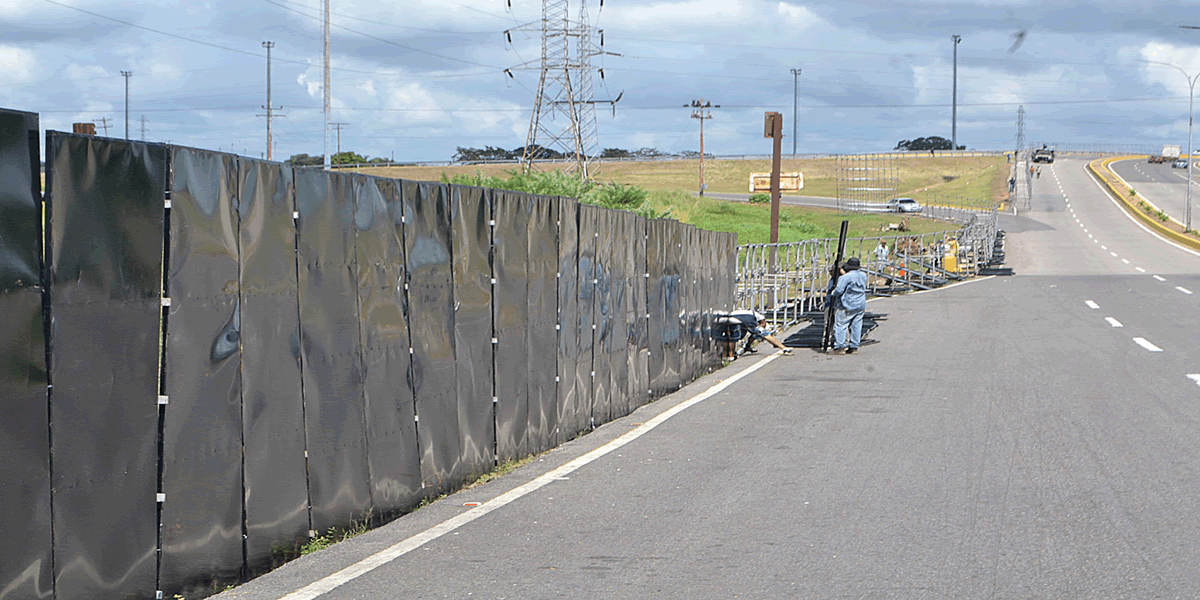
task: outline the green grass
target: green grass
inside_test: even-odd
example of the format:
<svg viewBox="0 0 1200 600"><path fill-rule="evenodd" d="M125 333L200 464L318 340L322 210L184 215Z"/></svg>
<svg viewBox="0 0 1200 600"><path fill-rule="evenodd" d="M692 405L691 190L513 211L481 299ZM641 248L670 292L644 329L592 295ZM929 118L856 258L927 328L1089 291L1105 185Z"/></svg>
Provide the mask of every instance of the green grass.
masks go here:
<svg viewBox="0 0 1200 600"><path fill-rule="evenodd" d="M300 548L300 556L307 555L324 549L336 543L347 540L362 534L369 530L372 512L368 512L361 520L352 520L350 526L346 528L332 528L322 535L315 536Z"/></svg>
<svg viewBox="0 0 1200 600"><path fill-rule="evenodd" d="M655 211L669 212L671 217L703 229L737 233L739 244L768 243L770 238L770 205L741 203L694 196L679 191L669 192L654 191L649 194L647 202ZM899 222L903 217L893 214L846 214L833 209L782 206L780 212L779 241L786 243L809 239L837 237L842 219L850 220L849 237L871 237L880 235L883 226ZM952 223L914 216L909 219L910 234L918 234L957 230L958 226ZM896 235L895 231L885 235Z"/></svg>

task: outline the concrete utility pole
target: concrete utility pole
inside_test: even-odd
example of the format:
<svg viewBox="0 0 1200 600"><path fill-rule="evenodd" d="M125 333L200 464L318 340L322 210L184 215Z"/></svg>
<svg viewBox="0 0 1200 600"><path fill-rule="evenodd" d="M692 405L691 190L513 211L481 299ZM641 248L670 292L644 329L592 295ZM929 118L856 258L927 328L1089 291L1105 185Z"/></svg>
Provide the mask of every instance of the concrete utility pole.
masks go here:
<svg viewBox="0 0 1200 600"><path fill-rule="evenodd" d="M146 119L144 115L140 116L141 132L141 141L145 141L146 133Z"/></svg>
<svg viewBox="0 0 1200 600"><path fill-rule="evenodd" d="M798 119L797 115L798 107L798 78L801 73L801 69L790 69L794 77L794 95L793 118L793 148L792 155L794 159L797 152L797 127Z"/></svg>
<svg viewBox="0 0 1200 600"><path fill-rule="evenodd" d="M952 95L952 151L956 151L958 148L956 131L957 109L957 47L961 40L961 35L952 35L953 47L953 72Z"/></svg>
<svg viewBox="0 0 1200 600"><path fill-rule="evenodd" d="M700 120L700 153L699 176L700 180L699 191L699 195L703 196L706 188L704 162L705 158L704 141L704 122L709 119L713 118L711 114L707 109L720 107L720 105L714 105L702 98L683 106L694 108L691 118Z"/></svg>
<svg viewBox="0 0 1200 600"><path fill-rule="evenodd" d="M132 74L132 71L121 71L121 75L125 78L125 139L129 140L129 128L130 124L129 113L129 80Z"/></svg>
<svg viewBox="0 0 1200 600"><path fill-rule="evenodd" d="M324 0L324 57L323 82L324 142L324 168L329 169L331 165L331 157L329 151L329 126L331 107L330 48L330 0Z"/></svg>
<svg viewBox="0 0 1200 600"><path fill-rule="evenodd" d="M266 49L267 67L267 75L266 86L267 102L265 108L267 111L266 117L267 121L267 141L266 160L273 160L273 112L275 108L272 103L271 59L271 49L276 45L271 41L263 41L262 46Z"/></svg>

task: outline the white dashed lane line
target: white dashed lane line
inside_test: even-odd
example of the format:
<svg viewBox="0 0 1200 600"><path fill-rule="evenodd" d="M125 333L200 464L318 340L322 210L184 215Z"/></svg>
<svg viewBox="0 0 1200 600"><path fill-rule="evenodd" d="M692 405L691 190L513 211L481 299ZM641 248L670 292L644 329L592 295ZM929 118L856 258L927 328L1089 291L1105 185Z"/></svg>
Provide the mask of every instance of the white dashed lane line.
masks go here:
<svg viewBox="0 0 1200 600"><path fill-rule="evenodd" d="M1135 267L1136 270L1142 273L1144 273L1146 272L1144 268L1139 267Z"/></svg>
<svg viewBox="0 0 1200 600"><path fill-rule="evenodd" d="M1109 251L1110 255L1115 258L1118 257L1117 253Z"/></svg>
<svg viewBox="0 0 1200 600"><path fill-rule="evenodd" d="M1163 350L1155 345L1144 338L1138 337L1134 337L1133 341L1145 349L1151 352L1163 352Z"/></svg>
<svg viewBox="0 0 1200 600"><path fill-rule="evenodd" d="M1198 385L1200 385L1200 374L1187 374L1186 376Z"/></svg>
<svg viewBox="0 0 1200 600"><path fill-rule="evenodd" d="M1121 259L1123 263L1128 264L1130 264L1130 261L1127 259Z"/></svg>
<svg viewBox="0 0 1200 600"><path fill-rule="evenodd" d="M1099 309L1099 307L1097 303L1091 300L1088 300L1084 302L1089 308L1094 309Z"/></svg>
<svg viewBox="0 0 1200 600"><path fill-rule="evenodd" d="M1114 328L1119 328L1124 326L1119 321L1114 318L1110 317L1106 317L1106 321Z"/></svg>
<svg viewBox="0 0 1200 600"><path fill-rule="evenodd" d="M1192 295L1194 293L1186 288L1180 286L1176 286L1175 289L1179 291L1188 295Z"/></svg>
<svg viewBox="0 0 1200 600"><path fill-rule="evenodd" d="M1161 282L1165 282L1167 280L1158 275L1153 275L1153 278Z"/></svg>

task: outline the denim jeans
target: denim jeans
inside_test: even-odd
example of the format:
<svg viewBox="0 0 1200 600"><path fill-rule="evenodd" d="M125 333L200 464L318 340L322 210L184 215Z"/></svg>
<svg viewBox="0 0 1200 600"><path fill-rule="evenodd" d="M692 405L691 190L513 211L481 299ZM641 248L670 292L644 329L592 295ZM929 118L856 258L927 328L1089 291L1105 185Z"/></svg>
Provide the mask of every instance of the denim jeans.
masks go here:
<svg viewBox="0 0 1200 600"><path fill-rule="evenodd" d="M848 311L839 308L835 312L834 335L835 340L834 349L847 348L847 330L849 330L849 348L857 349L861 341L862 320L866 310Z"/></svg>

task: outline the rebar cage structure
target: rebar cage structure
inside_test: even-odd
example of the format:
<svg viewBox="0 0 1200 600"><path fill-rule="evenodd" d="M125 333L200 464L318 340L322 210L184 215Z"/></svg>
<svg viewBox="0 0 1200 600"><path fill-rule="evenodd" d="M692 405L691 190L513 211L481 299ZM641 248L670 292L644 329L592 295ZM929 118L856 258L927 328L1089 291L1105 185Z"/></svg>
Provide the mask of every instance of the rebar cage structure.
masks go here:
<svg viewBox="0 0 1200 600"><path fill-rule="evenodd" d="M853 154L837 156L835 184L839 210L852 211L867 205L880 205L895 196L899 188L899 180L898 168L891 154Z"/></svg>

